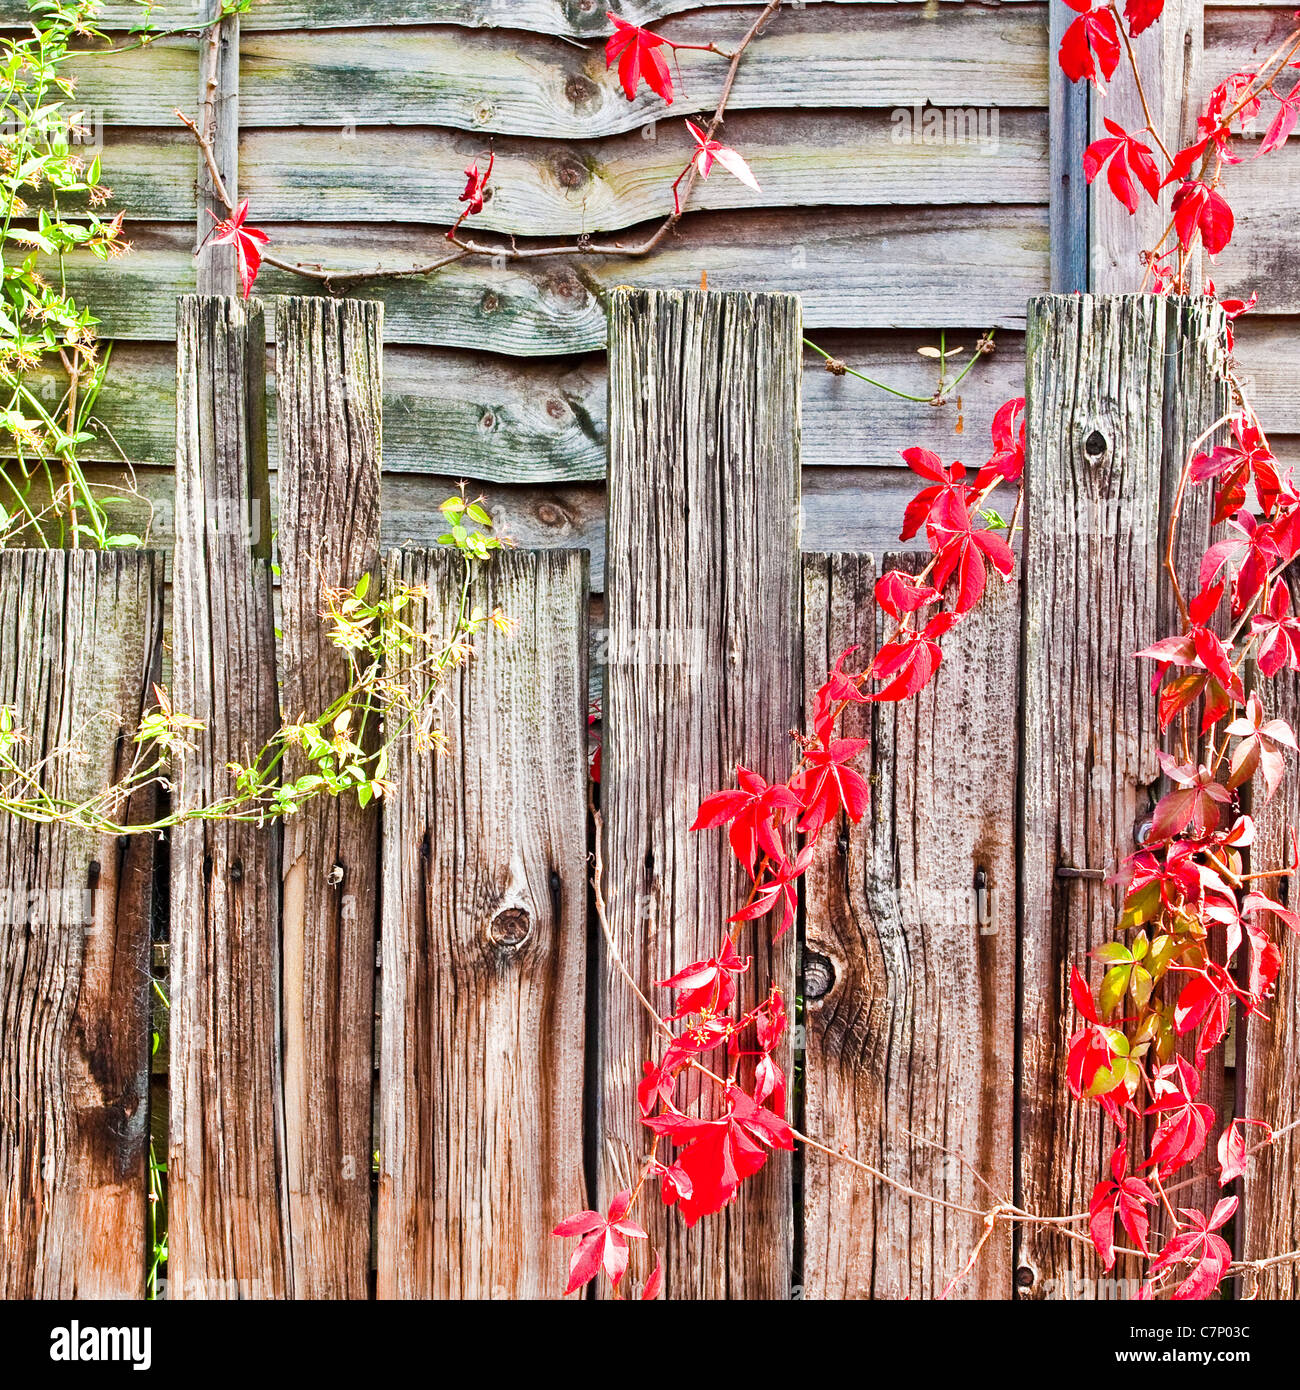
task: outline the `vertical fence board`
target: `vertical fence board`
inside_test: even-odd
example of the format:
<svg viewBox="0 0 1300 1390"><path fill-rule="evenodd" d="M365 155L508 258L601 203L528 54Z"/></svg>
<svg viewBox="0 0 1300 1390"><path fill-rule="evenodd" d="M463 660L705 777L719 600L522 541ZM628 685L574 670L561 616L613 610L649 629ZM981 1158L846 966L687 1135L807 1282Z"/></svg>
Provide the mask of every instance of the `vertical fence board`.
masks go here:
<svg viewBox="0 0 1300 1390"><path fill-rule="evenodd" d="M171 849L171 1086L169 1165L169 1297L278 1297L288 1294L280 1024L279 828L239 822L196 820L176 827ZM205 722L196 754L184 760L175 779L175 805L182 810L209 805L233 789L226 763L250 760L278 729L266 460L262 307L223 297L186 296L178 306L177 471L173 599L174 707Z"/></svg>
<svg viewBox="0 0 1300 1390"><path fill-rule="evenodd" d="M216 19L221 7L215 0L200 0L206 28L199 41L198 125L211 147L214 164L229 197L237 198L239 141L238 118L240 21L237 13ZM214 245L208 238L214 224L228 215L223 201L217 196L214 175L203 153L199 151L197 177L198 205L196 278L200 294L235 294L240 290L235 248L228 244Z"/></svg>
<svg viewBox="0 0 1300 1390"><path fill-rule="evenodd" d="M1167 0L1158 26L1133 43L1147 105L1145 109L1126 59L1122 60L1111 87L1103 100L1088 94L1092 140L1110 135L1102 122L1107 119L1135 132L1154 122L1154 135L1173 153L1194 140L1202 96L1200 76L1204 43L1203 0ZM1121 204L1101 178L1088 190L1090 267L1087 288L1096 293L1132 293L1147 284L1139 253L1158 244L1168 228L1173 188L1162 190L1159 202L1143 197L1133 214ZM1188 259L1188 284L1200 285L1202 257L1199 250ZM1074 179L1082 187L1081 150L1075 153ZM1058 4L1051 8L1063 25L1073 18ZM1054 99L1051 106L1053 127L1058 124L1058 107ZM1076 288L1053 283L1053 289ZM1054 44L1052 66L1057 69Z"/></svg>
<svg viewBox="0 0 1300 1390"><path fill-rule="evenodd" d="M797 532L801 331L798 301L792 296L621 291L614 294L610 332L610 440L607 578L608 650L605 683L602 807L608 920L620 955L643 989L665 1001L652 982L716 951L750 885L717 832L689 833L700 798L731 782L737 762L778 780L789 774L789 730L797 718L799 557ZM664 1259L669 1297L787 1297L792 1283L792 1205L790 1156L776 1153L725 1215L703 1221L691 1232L652 1203L638 1209ZM601 1201L632 1181L650 1147L634 1095L644 1059L652 1054L651 1024L606 955L602 976L599 1153ZM791 933L773 945L766 921L743 932L740 948L755 964L741 979L740 1008L752 1006L774 981L792 998Z"/></svg>
<svg viewBox="0 0 1300 1390"><path fill-rule="evenodd" d="M374 973L378 902L379 806L361 807L354 796L310 800L284 826L283 876L285 1115L294 1291L298 1298L366 1298L369 1285ZM365 573L377 578L380 517L382 304L311 297L278 300L276 332L279 469L283 706L292 717L315 717L348 687L348 663L330 639L321 590L352 588ZM309 771L303 755L285 760L288 780Z"/></svg>
<svg viewBox="0 0 1300 1390"><path fill-rule="evenodd" d="M915 701L846 709L844 736L869 738L872 803L864 822L823 837L805 883L805 1130L823 1143L851 1153L915 1189L979 1210L1012 1196L1016 923L1015 785L1020 586L992 582L985 601L948 636L940 674ZM959 1273L984 1231L981 1220L907 1198L812 1150L804 1165L805 1296L827 1298L936 1298ZM868 656L880 642L869 555L804 557L804 708L840 653L856 644ZM1011 1293L1011 1234L1004 1228L952 1296L998 1298ZM888 568L920 569L918 557L886 557Z"/></svg>
<svg viewBox="0 0 1300 1390"><path fill-rule="evenodd" d="M140 1298L144 1292L145 1160L148 1138L149 947L154 837L145 833L125 839L0 815L0 1177L0 1298ZM49 794L73 801L85 799L125 775L135 750L132 739L161 663L162 565L154 555L13 551L0 553L0 703L14 707L24 739L14 757L28 768L51 756L38 778ZM111 813L136 822L152 815L152 797Z"/></svg>
<svg viewBox="0 0 1300 1390"><path fill-rule="evenodd" d="M1300 1116L1300 943L1274 919L1268 925L1283 951L1284 960L1275 995L1267 1007L1268 1019L1237 1020L1246 1037L1240 1115L1264 1120L1279 1129ZM1244 1259L1261 1259L1300 1247L1300 1139L1294 1130L1254 1158L1242 1182L1239 1252ZM1250 854L1253 869L1277 868L1291 861L1293 834L1300 830L1300 777L1293 761L1275 797L1254 810L1258 833ZM1262 683L1261 697L1270 718L1284 718L1294 728L1300 727L1300 677L1285 669ZM1295 1264L1285 1263L1244 1281L1243 1294L1274 1299L1300 1298L1300 1278ZM1299 900L1296 881L1283 879L1260 884L1294 911ZM1300 611L1300 579L1293 571L1286 579L1290 587L1293 611ZM1248 1142L1256 1142L1263 1132L1253 1128L1247 1130Z"/></svg>
<svg viewBox="0 0 1300 1390"><path fill-rule="evenodd" d="M1212 422L1221 396L1215 311L1151 296L1036 299L1030 305L1027 380L1029 447L1027 468L1022 772L1020 1201L1033 1210L1054 1214L1083 1210L1103 1170L1114 1135L1096 1107L1073 1104L1064 1083L1065 1044L1076 1023L1067 990L1070 967L1075 964L1095 983L1097 968L1086 954L1112 935L1119 910L1119 892L1102 881L1131 850L1159 791L1155 710L1147 668L1131 655L1163 632L1167 618L1161 525L1186 444ZM1102 1271L1090 1247L1043 1229L1019 1228L1016 1286L1023 1297L1099 1297ZM1203 1094L1214 1104L1222 1095L1222 1050L1208 1064ZM1189 512L1188 556L1204 535L1205 512ZM1137 1276L1122 1260L1113 1277Z"/></svg>
<svg viewBox="0 0 1300 1390"><path fill-rule="evenodd" d="M520 625L511 639L489 630L476 657L454 674L438 715L447 748L421 751L408 739L395 747L384 813L378 1251L379 1298L542 1297L563 1293L569 1251L548 1233L561 1218L584 1207L583 1118L586 946L586 552L555 551L498 554L472 586L469 602L490 612L499 606ZM411 609L415 626L441 633L461 603L462 561L454 553L398 551L387 563L389 582L428 586L429 596Z"/></svg>

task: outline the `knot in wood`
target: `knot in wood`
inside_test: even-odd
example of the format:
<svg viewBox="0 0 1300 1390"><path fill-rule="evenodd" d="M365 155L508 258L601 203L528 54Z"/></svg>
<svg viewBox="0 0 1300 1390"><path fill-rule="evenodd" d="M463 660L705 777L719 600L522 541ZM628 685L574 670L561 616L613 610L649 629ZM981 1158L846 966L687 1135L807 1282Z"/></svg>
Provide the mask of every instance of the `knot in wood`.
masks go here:
<svg viewBox="0 0 1300 1390"><path fill-rule="evenodd" d="M560 186L566 189L577 189L588 181L588 170L579 158L567 153L562 153L556 157L553 163L554 174Z"/></svg>
<svg viewBox="0 0 1300 1390"><path fill-rule="evenodd" d="M1104 434L1099 430L1093 429L1087 436L1084 442L1084 452L1091 459L1095 460L1101 457L1107 452L1108 443Z"/></svg>
<svg viewBox="0 0 1300 1390"><path fill-rule="evenodd" d="M480 301L480 312L486 315L494 314L500 307L500 300L497 294L490 290L484 293Z"/></svg>
<svg viewBox="0 0 1300 1390"><path fill-rule="evenodd" d="M556 397L552 397L547 400L546 407L547 414L553 419L559 420L564 418L568 413L568 408L566 404L563 400Z"/></svg>
<svg viewBox="0 0 1300 1390"><path fill-rule="evenodd" d="M804 959L804 994L807 999L820 999L830 992L835 982L835 969L829 958L818 953L807 953Z"/></svg>
<svg viewBox="0 0 1300 1390"><path fill-rule="evenodd" d="M542 501L535 508L535 519L541 524L548 527L557 527L565 524L568 519L564 510L558 505L549 501Z"/></svg>
<svg viewBox="0 0 1300 1390"><path fill-rule="evenodd" d="M564 89L567 100L575 107L581 110L599 102L601 93L600 87L588 77L576 72L570 74L566 79Z"/></svg>
<svg viewBox="0 0 1300 1390"><path fill-rule="evenodd" d="M532 921L529 914L524 908L514 907L502 910L492 920L489 927L489 936L495 946L516 949L524 944L531 934Z"/></svg>

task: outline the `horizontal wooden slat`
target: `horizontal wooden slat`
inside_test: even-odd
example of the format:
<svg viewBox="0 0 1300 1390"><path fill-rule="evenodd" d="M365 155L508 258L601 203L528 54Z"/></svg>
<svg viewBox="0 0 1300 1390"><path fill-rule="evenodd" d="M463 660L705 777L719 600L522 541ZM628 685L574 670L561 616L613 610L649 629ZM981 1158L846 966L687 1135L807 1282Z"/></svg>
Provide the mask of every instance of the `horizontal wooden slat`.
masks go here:
<svg viewBox="0 0 1300 1390"><path fill-rule="evenodd" d="M501 27L595 40L613 31L605 13L611 9L627 21L658 28L665 17L696 9L727 10L742 17L754 15L759 0L751 0L743 10L732 0L259 0L241 19L241 30L250 31L307 28L317 29L443 23L473 28ZM152 21L158 28L176 28L194 21L194 0L162 0L152 7ZM140 21L141 9L138 0L107 0L101 12L101 27L114 30L127 29ZM0 0L0 25L12 26L26 22L25 0ZM854 2L850 0L801 0L801 4L819 7ZM935 0L946 9L961 3L977 6L980 0ZM873 0L890 6L902 0ZM1024 0L999 0L1003 4L1028 2Z"/></svg>
<svg viewBox="0 0 1300 1390"><path fill-rule="evenodd" d="M385 352L384 457L388 471L445 474L502 483L575 482L603 477L606 447L605 359L599 355L528 362L449 350L394 347ZM955 435L956 409L900 400L853 378L831 376L811 354L804 381L803 463L811 467L897 466L898 450L917 444L982 462L987 453L987 425L999 403L1020 392L1023 372L1020 336L1008 334L1000 350L973 371L962 393L968 433ZM98 407L99 439L82 452L87 460L169 466L173 463L174 349L168 344L121 344L116 347ZM934 336L902 332L881 334L817 334L824 347L897 387L918 395L934 392L934 363L915 352ZM965 330L948 334L950 345L972 348L975 336Z"/></svg>
<svg viewBox="0 0 1300 1390"><path fill-rule="evenodd" d="M602 49L510 32L468 36L454 29L386 29L244 35L241 44L240 122L245 126L372 124L444 125L484 134L521 134L575 141L637 130L649 120L715 107L729 65L713 54L683 50L675 54L677 99L670 110L648 89L630 103L607 73ZM730 110L810 108L900 107L923 99L943 107L1029 107L1046 105L1046 52L1042 10L1025 6L998 16L962 9L930 14L922 6L890 7L866 5L789 11L779 17L746 53L730 97ZM662 32L684 43L726 42L741 35L753 17L714 13L695 14L666 25Z"/></svg>
<svg viewBox="0 0 1300 1390"><path fill-rule="evenodd" d="M720 209L962 203L1046 203L1047 193L1046 139L1042 114L1007 112L1000 119L997 146L973 142L935 146L896 141L885 113L739 113L727 121L727 137L746 157L762 190L756 193L718 167L692 193L693 209ZM487 140L450 130L358 129L353 133L315 130L246 132L240 140L241 189L261 220L448 222L464 189L466 165L487 158ZM695 147L683 124L663 123L654 142L634 134L610 138L593 147L518 138L496 140L491 199L473 222L475 229L529 236L571 236L622 229L668 214L673 206L671 187Z"/></svg>
<svg viewBox="0 0 1300 1390"><path fill-rule="evenodd" d="M675 55L677 99L671 109L648 90L629 103L606 70L603 46L515 32L465 33L462 28L385 26L372 28L241 34L240 123L244 126L446 125L481 134L518 134L574 141L636 130L647 122L715 107L729 65L716 55L683 49ZM750 48L731 92L730 109L899 107L923 100L942 107L1043 107L1046 103L1046 35L1043 6L1023 5L996 17L973 7L934 11L925 6L864 4L787 9ZM192 107L198 65L194 39L168 37L144 47L87 50L69 60L80 100L103 123L140 126L167 125L174 107ZM730 42L742 36L755 15L743 10L690 15L673 21L662 31L682 43Z"/></svg>
<svg viewBox="0 0 1300 1390"><path fill-rule="evenodd" d="M826 210L810 220L793 211L748 217L742 236L728 214L694 214L651 257L635 260L574 257L497 266L478 257L425 277L342 282L336 288L351 295L384 300L386 342L464 347L530 357L597 350L605 344L604 296L609 287L627 282L659 288L698 285L702 271L714 289L737 289L755 283L802 294L807 327L1020 326L1027 298L1047 288L1046 221L1042 209ZM162 341L174 334L175 295L194 290L193 231L186 225L129 224L132 253L104 264L88 255L68 258L66 277L75 297L94 308L107 338ZM407 227L269 225L272 252L285 260L341 266L412 264L444 253L438 234ZM266 267L258 283L258 294L323 293L327 287Z"/></svg>
<svg viewBox="0 0 1300 1390"><path fill-rule="evenodd" d="M1046 114L1038 111L1003 110L982 136L930 145L885 113L740 113L728 122L728 136L749 160L763 190L757 194L718 167L692 194L693 209L775 208L785 206L1043 204L1048 197ZM486 141L444 128L346 128L327 130L245 130L240 141L240 193L250 199L252 221L429 223L448 228L460 212L467 164L487 158ZM591 146L514 138L496 141L491 197L471 228L529 236L573 236L632 225L667 215L673 207L672 186L694 146L683 124L660 124L655 141L621 135ZM142 219L194 221L196 152L187 134L178 129L104 131L102 161L114 206Z"/></svg>
<svg viewBox="0 0 1300 1390"><path fill-rule="evenodd" d="M1219 290L1248 298L1253 291L1260 297L1256 313L1300 314L1300 247L1295 234L1300 215L1300 139L1290 139L1285 146L1259 160L1249 157L1254 151L1248 143L1238 147L1248 156L1243 162L1226 170L1222 187L1237 219L1232 242L1208 268Z"/></svg>
<svg viewBox="0 0 1300 1390"><path fill-rule="evenodd" d="M898 539L904 507L921 485L914 474L901 466L870 468L803 468L800 519L802 549L871 552L926 549L923 536L901 545ZM482 497L499 531L524 549L586 549L590 555L590 582L594 593L604 591L606 489L601 481L581 483L528 485L472 483L468 495ZM110 499L115 530L144 537L169 560L173 540L173 478L167 469L140 469L133 477L111 465L89 465L88 478L97 496ZM383 549L433 546L445 528L438 505L456 492L458 480L446 475L389 474L383 480L381 534ZM1009 515L1011 499L997 499L1004 515ZM279 526L273 509L272 526Z"/></svg>
<svg viewBox="0 0 1300 1390"><path fill-rule="evenodd" d="M1268 57L1296 26L1294 5L1280 6L1273 4L1240 4L1208 8L1205 17L1205 56L1200 85L1205 93L1233 72L1251 68Z"/></svg>
<svg viewBox="0 0 1300 1390"><path fill-rule="evenodd" d="M1246 387L1252 404L1272 436L1300 433L1300 397L1296 384L1300 379L1300 320L1256 318L1247 315L1236 322L1236 357L1244 374Z"/></svg>

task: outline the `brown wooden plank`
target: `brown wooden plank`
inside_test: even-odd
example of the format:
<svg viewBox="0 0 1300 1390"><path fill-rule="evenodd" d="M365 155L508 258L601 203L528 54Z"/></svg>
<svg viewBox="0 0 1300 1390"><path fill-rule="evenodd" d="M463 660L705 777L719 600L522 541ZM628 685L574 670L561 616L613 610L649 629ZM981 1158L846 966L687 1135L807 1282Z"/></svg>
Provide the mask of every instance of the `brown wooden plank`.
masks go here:
<svg viewBox="0 0 1300 1390"><path fill-rule="evenodd" d="M737 761L771 778L789 775L789 732L797 712L797 541L800 325L797 299L783 296L627 291L614 295L611 325L611 431L606 593L609 652L616 657L606 669L602 798L609 921L621 957L645 990L691 961L714 955L749 887L719 833L692 835L688 830L702 795L731 782ZM669 1297L787 1297L791 1286L791 1174L787 1155L776 1153L728 1211L689 1230L653 1202L637 1210L663 1253ZM602 1202L633 1180L650 1146L635 1097L642 1061L652 1053L647 1019L606 955L602 975L599 1152ZM766 923L744 933L739 949L755 961L741 982L740 1007L752 1007L775 981L792 998L791 935L772 944ZM638 647L656 652L654 661L637 659Z"/></svg>
<svg viewBox="0 0 1300 1390"><path fill-rule="evenodd" d="M387 348L385 355L385 464L389 472L434 473L508 485L591 481L604 477L607 415L605 364L597 357L530 362L438 350ZM886 394L850 377L835 377L809 352L803 389L806 411L804 464L813 468L898 468L898 450L917 444L974 461L988 456L987 426L996 407L1019 390L1022 338L1007 334L996 356L973 371L963 386L960 412L955 401L943 409ZM169 349L160 344L117 344L107 382L95 412L96 439L85 447L82 458L120 464L124 457L143 467L168 463L174 442L174 374L168 367ZM937 341L937 334L832 334L818 331L815 340L850 363L911 394L926 395L935 389L935 364L915 350ZM976 334L950 331L947 340L972 347ZM279 447L272 435L272 462Z"/></svg>
<svg viewBox="0 0 1300 1390"><path fill-rule="evenodd" d="M310 26L246 34L240 46L240 123L252 127L328 126L337 129L390 124L453 127L478 137L524 135L573 143L637 131L649 122L669 120L681 131L679 112L710 110L717 104L729 65L716 56L683 48L675 54L677 101L671 108L647 90L629 103L605 65L604 44L577 45L566 39L510 30L471 33L444 26L396 26L385 20L379 27L323 30ZM729 97L730 111L794 108L897 108L923 99L942 109L1046 107L1047 69L1043 5L1016 5L993 21L977 7L955 7L936 17L925 6L840 5L816 7L786 6L749 49ZM193 85L182 94L185 66L195 64L193 39L164 39L143 49L76 55L68 62L81 99L108 125L167 126L192 100ZM661 31L681 44L732 43L747 31L757 14L744 10L681 16Z"/></svg>
<svg viewBox="0 0 1300 1390"><path fill-rule="evenodd" d="M142 834L126 838L31 822L0 813L0 1214L0 1298L141 1298L144 1292L145 1158L148 1139L149 953L154 836ZM0 553L0 704L16 710L15 726L26 739L15 754L23 767L45 764L38 781L53 796L79 802L125 775L135 750L132 738L158 675L162 630L162 567L155 555L16 550ZM134 822L152 818L153 801L143 796L117 813Z"/></svg>
<svg viewBox="0 0 1300 1390"><path fill-rule="evenodd" d="M894 127L884 112L755 112L728 115L727 137L745 156L761 188L757 192L720 170L695 186L690 205L695 211L959 203L1046 204L1045 133L1040 115L1007 115L995 146L951 142L939 146L894 141ZM247 130L241 139L241 186L261 221L403 221L448 227L458 209L468 163L487 158L488 137L433 128ZM492 197L472 223L479 231L536 237L570 237L623 230L665 216L673 210L672 184L690 158L693 142L684 125L664 122L653 141L636 132L610 137L590 147L558 140L496 137Z"/></svg>
<svg viewBox="0 0 1300 1390"><path fill-rule="evenodd" d="M1300 1044L1300 973L1294 939L1279 941L1285 958L1274 997L1267 1007L1267 1018L1252 1018L1245 1023L1244 1071L1237 1113L1282 1128L1300 1114ZM1239 1218L1238 1254L1245 1259L1267 1258L1300 1247L1300 1143L1294 1130L1253 1160L1241 1184L1243 1213ZM1252 870L1279 868L1292 860L1292 836L1300 829L1300 791L1293 768L1272 799L1253 808L1258 835L1250 853ZM1258 681L1269 717L1281 717L1295 727L1300 719L1300 684L1293 673L1285 670L1272 679ZM1286 1263L1243 1280L1242 1295L1271 1299L1293 1299L1300 1295L1300 1277L1295 1264ZM1294 911L1297 897L1294 881L1283 880L1279 898ZM1288 578L1293 606L1300 595L1300 584L1293 573ZM1249 1142L1255 1143L1264 1132L1248 1128ZM1269 927L1276 934L1280 929L1275 920Z"/></svg>
<svg viewBox="0 0 1300 1390"><path fill-rule="evenodd" d="M677 123L683 100L694 110L713 110L729 67L715 55L683 49L674 54L674 85L681 96L671 109L646 88L630 103L606 68L603 45L578 46L566 40L505 31L469 35L452 28L388 27L362 30L288 31L247 36L242 47L242 121L250 126L403 124L460 128L480 136L524 135L576 142L637 131L650 120ZM1019 6L1000 15L996 24L976 9L953 9L937 19L917 7L887 9L872 5L784 9L747 51L730 95L728 113L759 109L905 108L921 98L940 108L1045 107L1046 41L1040 7ZM754 15L703 12L674 19L658 31L682 44L727 43L745 33Z"/></svg>
<svg viewBox="0 0 1300 1390"><path fill-rule="evenodd" d="M210 146L213 165L228 199L238 199L239 145L240 21L238 14L226 15L213 24L221 10L220 0L201 0L201 16L210 27L200 37L198 51L199 75L197 123ZM227 205L217 192L217 181L204 153L194 150L191 157L197 160L197 227L195 236L197 292L208 295L242 293L234 245L214 242L208 235L214 226L228 216Z"/></svg>
<svg viewBox="0 0 1300 1390"><path fill-rule="evenodd" d="M1027 380L1029 455L1027 467L1022 783L1021 959L1022 1002L1020 1204L1047 1215L1083 1210L1115 1142L1097 1107L1074 1104L1065 1087L1065 1045L1075 1023L1067 987L1071 965L1095 977L1087 952L1111 936L1118 912L1118 891L1100 881L1057 875L1061 866L1114 872L1135 845L1135 835L1158 791L1156 714L1148 680L1131 654L1161 632L1160 526L1162 489L1182 460L1170 452L1212 422L1214 357L1200 325L1177 306L1142 296L1059 297L1036 300L1030 307ZM1015 1255L1017 1293L1026 1298L1104 1297L1100 1265L1090 1248L1040 1228L1021 1228ZM1140 1271L1120 1265L1112 1277L1133 1279Z"/></svg>
<svg viewBox="0 0 1300 1390"><path fill-rule="evenodd" d="M294 1293L299 1298L366 1298L369 1285L372 1049L379 854L379 806L362 807L348 796L316 798L285 823L283 858L284 1042L285 1106ZM282 627L282 705L313 718L348 688L348 666L322 618L322 589L351 589L366 574L379 577L383 306L356 300L279 299L276 310L279 538ZM287 779L311 770L300 752L286 760Z"/></svg>
<svg viewBox="0 0 1300 1390"><path fill-rule="evenodd" d="M169 1296L189 1298L281 1297L290 1293L280 1030L280 835L275 825L197 820L176 827L171 843L171 1133L169 1149ZM231 791L227 762L250 760L279 727L270 571L269 503L266 464L261 306L220 297L183 298L178 306L176 543L173 566L173 659L175 707L205 722L196 754L183 763L175 779L174 806L198 808Z"/></svg>
<svg viewBox="0 0 1300 1390"><path fill-rule="evenodd" d="M1000 586L948 636L940 674L915 701L849 709L843 725L845 737L870 737L871 811L859 826L823 835L805 890L805 1131L923 1192L979 1210L1012 1196L1016 945L1016 835L1014 797L1020 608L1018 584ZM938 1298L963 1267L984 1231L981 1220L913 1201L813 1150L803 1162L805 1298ZM856 644L864 661L881 640L869 555L806 555L804 562L804 708L838 656ZM1003 1230L951 1297L1006 1298L1011 1290L1011 1236ZM922 559L892 555L883 564L917 570Z"/></svg>
<svg viewBox="0 0 1300 1390"><path fill-rule="evenodd" d="M477 656L452 676L440 725L449 741L446 753L417 752L409 740L395 746L384 816L378 1239L379 1298L559 1297L567 1280L567 1250L547 1233L561 1218L587 1206L583 1167L583 1096L586 945L586 582L581 551L498 554L473 583L470 602L490 612L499 605L520 624L513 638L484 636ZM413 623L440 633L460 602L463 561L448 552L405 551L390 557L389 579L429 588L429 599L416 603Z"/></svg>
<svg viewBox="0 0 1300 1390"><path fill-rule="evenodd" d="M1091 102L1091 139L1106 137L1106 118L1136 132L1154 122L1154 138L1175 152L1195 138L1198 112L1186 98L1186 92L1199 90L1203 42L1203 0L1167 0L1158 26L1133 48L1142 87L1141 95L1126 62L1122 62L1104 99ZM1146 271L1139 254L1159 244L1169 223L1173 188L1164 189L1158 202L1142 196L1136 212L1130 213L1113 194L1105 180L1095 181L1090 190L1089 287L1094 293L1125 293L1147 288ZM1199 288L1200 256L1198 251L1188 269L1189 280Z"/></svg>
<svg viewBox="0 0 1300 1390"><path fill-rule="evenodd" d="M703 213L686 218L678 235L646 259L558 258L503 266L481 259L456 264L428 277L335 281L332 291L382 300L389 344L447 346L525 356L570 354L605 346L605 300L611 287L631 283L647 288L694 287L705 269L711 288L734 291L760 278L775 289L802 294L808 328L1023 327L1025 299L1047 289L1045 216L1040 208L969 207L961 209L826 209L812 223L795 211L748 213L741 237L733 215ZM191 228L150 222L131 225L132 253L106 265L87 255L67 258L68 288L100 315L106 337L161 342L174 334L174 296L194 291ZM267 224L275 255L300 263L341 269L420 264L443 255L437 230L405 226ZM332 287L266 267L258 280L257 295L327 293Z"/></svg>
<svg viewBox="0 0 1300 1390"><path fill-rule="evenodd" d="M602 4L569 0L260 0L241 21L248 31L400 25L454 24L472 29L506 28L596 40L613 32ZM728 24L752 22L758 0L684 0L617 0L616 13L629 22L656 26L667 17L685 11L708 8L734 12L736 19L726 18ZM101 27L112 30L127 29L141 21L139 0L106 0L101 12ZM162 0L151 9L153 23L162 28L176 28L193 21L192 0ZM0 26L17 26L26 22L26 0L0 0ZM862 0L802 0L802 5L860 4ZM946 8L959 4L979 6L980 0L938 0ZM903 6L907 0L874 0L878 3ZM1033 0L1001 0L1005 3L1029 3Z"/></svg>

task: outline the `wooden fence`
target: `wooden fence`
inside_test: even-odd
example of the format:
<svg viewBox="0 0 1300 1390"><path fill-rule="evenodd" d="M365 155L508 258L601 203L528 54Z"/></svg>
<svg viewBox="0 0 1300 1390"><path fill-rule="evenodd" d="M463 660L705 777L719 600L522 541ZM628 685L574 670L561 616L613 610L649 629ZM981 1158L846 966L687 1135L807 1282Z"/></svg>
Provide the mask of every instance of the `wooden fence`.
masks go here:
<svg viewBox="0 0 1300 1390"><path fill-rule="evenodd" d="M603 677L602 844L609 923L622 960L644 989L713 946L743 887L718 835L688 832L698 801L742 762L772 777L788 769L787 733L838 652L879 640L873 576L916 557L800 553L800 302L792 296L619 290L611 316L607 607L593 611L584 552L506 552L483 571L472 599L518 620L513 639L491 638L448 687L443 755L399 746L382 806L318 799L280 826L193 821L170 836L165 881L152 835L100 839L0 817L0 1295L143 1295L152 938L165 922L170 944L169 1297L536 1297L563 1290L568 1250L546 1234L560 1218L625 1186L646 1146L632 1094L651 1040L589 909L588 668ZM850 710L850 732L868 735L872 808L862 824L824 835L805 885L800 928L775 945L759 926L745 998L776 982L803 1007L787 1056L807 1131L950 1205L916 1201L818 1152L774 1156L732 1209L690 1230L653 1204L646 1217L676 1297L934 1298L972 1250L990 1191L1051 1213L1079 1210L1107 1155L1093 1114L1071 1103L1064 1082L1068 970L1112 930L1117 896L1103 880L1132 845L1159 779L1153 694L1131 655L1168 616L1159 581L1162 524L1186 443L1221 414L1222 319L1210 302L1075 296L1034 300L1028 315L1029 462L1023 566L950 636L940 675L915 702ZM206 723L171 792L177 806L201 805L223 785L224 765L338 691L342 669L319 616L321 586L392 577L427 589L419 620L437 630L458 592L458 570L444 551L380 552L382 310L372 303L299 298L277 302L279 568L272 568L261 308L220 297L184 297L178 315L176 526L169 637L174 705ZM72 801L113 778L163 662L163 571L155 555L0 552L0 704L15 704L40 775ZM999 1232L958 1294L970 1298L1105 1297L1108 1285L1088 1247L1047 1231ZM1239 1112L1290 1115L1299 1089L1295 971L1269 1021L1237 1027L1233 1053L1208 1068L1213 1100ZM1293 1141L1263 1156L1244 1185L1241 1254L1291 1248L1300 1234ZM1260 818L1270 847L1300 821L1294 778ZM1276 1271L1263 1291L1293 1297L1292 1274ZM1188 561L1208 514L1189 511Z"/></svg>

